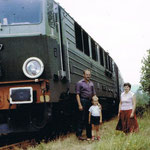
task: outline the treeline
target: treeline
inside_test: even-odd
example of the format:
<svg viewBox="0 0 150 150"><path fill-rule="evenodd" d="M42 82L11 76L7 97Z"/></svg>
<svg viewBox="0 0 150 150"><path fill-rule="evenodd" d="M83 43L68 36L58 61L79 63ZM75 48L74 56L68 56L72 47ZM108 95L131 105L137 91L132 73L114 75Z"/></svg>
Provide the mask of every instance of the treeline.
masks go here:
<svg viewBox="0 0 150 150"><path fill-rule="evenodd" d="M141 89L145 92L150 95L150 50L147 50L147 56L142 59L142 64L141 73L141 77L140 81L141 85Z"/></svg>
<svg viewBox="0 0 150 150"><path fill-rule="evenodd" d="M148 51L147 49L147 54L142 60L141 76L140 83L141 83L141 87L137 90L136 94L137 102L137 106L136 111L138 115L142 115L144 111L147 111L145 110L150 109L150 48Z"/></svg>
<svg viewBox="0 0 150 150"><path fill-rule="evenodd" d="M145 92L140 89L139 88L135 94L136 94L136 103L137 101L136 109L136 113L138 116L142 116L144 112L148 109L150 109L150 96Z"/></svg>

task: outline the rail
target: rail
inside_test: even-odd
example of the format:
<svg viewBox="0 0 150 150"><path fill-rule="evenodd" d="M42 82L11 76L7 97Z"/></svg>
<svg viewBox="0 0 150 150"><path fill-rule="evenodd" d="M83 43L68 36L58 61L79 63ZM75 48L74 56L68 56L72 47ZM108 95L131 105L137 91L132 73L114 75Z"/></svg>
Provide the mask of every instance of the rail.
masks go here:
<svg viewBox="0 0 150 150"><path fill-rule="evenodd" d="M26 148L30 146L35 146L36 144L35 140L33 138L32 140L28 140L16 143L4 146L0 147L0 150L14 150L20 148L22 148L24 150L28 149Z"/></svg>

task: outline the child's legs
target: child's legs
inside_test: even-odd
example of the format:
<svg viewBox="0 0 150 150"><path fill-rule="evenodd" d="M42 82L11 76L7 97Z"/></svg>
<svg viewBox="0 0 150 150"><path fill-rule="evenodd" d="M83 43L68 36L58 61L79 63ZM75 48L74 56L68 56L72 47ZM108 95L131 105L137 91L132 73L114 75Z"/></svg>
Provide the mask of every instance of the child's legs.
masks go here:
<svg viewBox="0 0 150 150"><path fill-rule="evenodd" d="M96 136L96 132L95 134L96 129L94 124L92 124L92 136Z"/></svg>
<svg viewBox="0 0 150 150"><path fill-rule="evenodd" d="M99 134L99 125L95 125L96 135L97 137Z"/></svg>

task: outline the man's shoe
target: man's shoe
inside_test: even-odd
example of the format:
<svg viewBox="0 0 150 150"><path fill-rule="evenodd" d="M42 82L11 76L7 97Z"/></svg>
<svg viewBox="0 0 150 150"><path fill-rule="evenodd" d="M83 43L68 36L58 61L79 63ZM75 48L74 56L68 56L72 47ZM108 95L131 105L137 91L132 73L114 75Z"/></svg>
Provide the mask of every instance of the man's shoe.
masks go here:
<svg viewBox="0 0 150 150"><path fill-rule="evenodd" d="M80 136L79 135L78 140L82 140L82 141L87 139L85 138L84 138Z"/></svg>
<svg viewBox="0 0 150 150"><path fill-rule="evenodd" d="M85 140L89 141L92 139L88 138Z"/></svg>

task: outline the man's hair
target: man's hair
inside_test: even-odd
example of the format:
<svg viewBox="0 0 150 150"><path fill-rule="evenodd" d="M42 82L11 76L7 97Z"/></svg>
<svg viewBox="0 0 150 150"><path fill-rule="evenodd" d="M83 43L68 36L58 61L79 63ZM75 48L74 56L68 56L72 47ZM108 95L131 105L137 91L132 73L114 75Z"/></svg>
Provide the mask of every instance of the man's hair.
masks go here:
<svg viewBox="0 0 150 150"><path fill-rule="evenodd" d="M124 85L124 87L127 86L131 89L131 84L129 83L124 83L123 87Z"/></svg>
<svg viewBox="0 0 150 150"><path fill-rule="evenodd" d="M88 69L87 69L83 71L83 73L84 75L86 71L92 72Z"/></svg>

